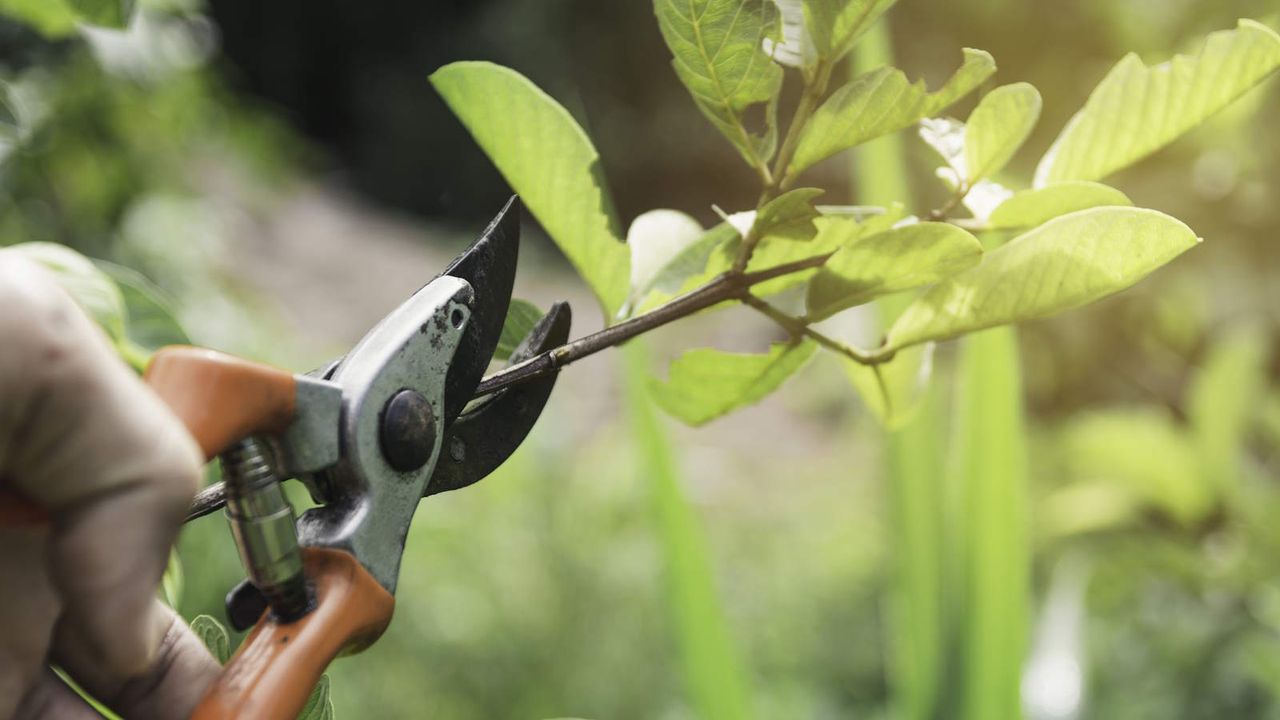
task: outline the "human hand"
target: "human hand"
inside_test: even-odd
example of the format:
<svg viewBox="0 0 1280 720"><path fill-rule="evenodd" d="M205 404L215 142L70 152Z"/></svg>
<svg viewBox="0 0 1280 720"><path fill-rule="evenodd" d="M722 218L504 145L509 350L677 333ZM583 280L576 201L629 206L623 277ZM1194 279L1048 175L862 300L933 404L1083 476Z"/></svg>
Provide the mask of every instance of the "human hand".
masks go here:
<svg viewBox="0 0 1280 720"><path fill-rule="evenodd" d="M44 269L11 251L0 250L0 483L47 510L52 522L0 528L0 718L98 718L97 714L53 673L49 663L57 664L90 693L124 717L186 718L221 668L179 617L156 598L156 591L187 506L199 483L202 455L178 419L115 354L104 336Z"/></svg>

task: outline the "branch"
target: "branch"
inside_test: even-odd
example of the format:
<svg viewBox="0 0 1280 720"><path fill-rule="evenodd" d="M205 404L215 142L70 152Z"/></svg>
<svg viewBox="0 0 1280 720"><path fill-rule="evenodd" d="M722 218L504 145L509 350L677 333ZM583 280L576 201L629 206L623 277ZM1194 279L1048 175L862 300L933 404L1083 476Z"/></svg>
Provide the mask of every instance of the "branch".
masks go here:
<svg viewBox="0 0 1280 720"><path fill-rule="evenodd" d="M546 376L575 361L624 342L639 335L727 300L755 298L747 291L753 286L776 278L823 265L832 253L827 253L776 266L752 273L723 273L710 282L647 313L562 345L484 378L477 387L473 397L481 397L518 384ZM220 482L203 489L194 499L188 509L184 523L209 514L225 505L225 486Z"/></svg>
<svg viewBox="0 0 1280 720"><path fill-rule="evenodd" d="M620 344L634 337L727 300L749 297L745 291L752 286L786 275L820 266L831 256L827 253L751 273L723 273L710 282L651 311L555 348L484 378L476 389L475 397L487 395L512 385L548 375L569 364L607 348Z"/></svg>

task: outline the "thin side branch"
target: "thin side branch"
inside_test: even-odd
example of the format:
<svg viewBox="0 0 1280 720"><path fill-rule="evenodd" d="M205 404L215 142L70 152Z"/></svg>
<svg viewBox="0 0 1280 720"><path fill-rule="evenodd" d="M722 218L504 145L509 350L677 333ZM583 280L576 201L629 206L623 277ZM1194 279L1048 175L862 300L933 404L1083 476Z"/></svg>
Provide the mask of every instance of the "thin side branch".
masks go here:
<svg viewBox="0 0 1280 720"><path fill-rule="evenodd" d="M771 177L765 181L763 190L757 204L757 211L789 187L794 178L789 172L789 165L798 146L801 133L822 100L831 77L833 66L825 61L818 64L813 81L807 83L777 155ZM754 224L744 237L742 245L733 265L731 273L744 272L762 236Z"/></svg>
<svg viewBox="0 0 1280 720"><path fill-rule="evenodd" d="M765 301L749 293L743 293L740 300L772 320L781 327L794 335L808 337L827 349L842 355L860 364L872 366L887 362L893 358L893 353L883 353L875 351L863 351L836 340L814 329L803 320L778 310Z"/></svg>
<svg viewBox="0 0 1280 720"><path fill-rule="evenodd" d="M940 207L931 211L928 215L930 220L939 222L948 221L950 212L959 206L964 200L972 189L973 186L962 183L953 193L946 203Z"/></svg>

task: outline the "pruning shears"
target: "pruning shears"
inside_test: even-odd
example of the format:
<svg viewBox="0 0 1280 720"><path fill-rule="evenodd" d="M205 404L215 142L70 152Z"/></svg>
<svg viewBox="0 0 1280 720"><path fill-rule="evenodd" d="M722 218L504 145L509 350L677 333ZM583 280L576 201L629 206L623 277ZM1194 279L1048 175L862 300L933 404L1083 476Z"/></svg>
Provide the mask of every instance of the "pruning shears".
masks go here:
<svg viewBox="0 0 1280 720"><path fill-rule="evenodd" d="M156 353L144 377L182 420L209 459L220 458L227 516L249 578L227 595L228 617L239 630L254 627L192 716L203 720L288 718L296 716L329 663L338 656L362 650L377 640L390 622L407 532L421 498L471 485L491 473L519 446L540 415L556 380L554 372L472 400L498 345L512 292L519 248L519 200L513 197L476 241L439 275L378 322L344 357L308 374L298 374L193 346L167 347ZM567 303L557 303L529 332L511 356L512 365L567 342L571 316ZM318 505L296 518L280 487L283 478L301 479Z"/></svg>

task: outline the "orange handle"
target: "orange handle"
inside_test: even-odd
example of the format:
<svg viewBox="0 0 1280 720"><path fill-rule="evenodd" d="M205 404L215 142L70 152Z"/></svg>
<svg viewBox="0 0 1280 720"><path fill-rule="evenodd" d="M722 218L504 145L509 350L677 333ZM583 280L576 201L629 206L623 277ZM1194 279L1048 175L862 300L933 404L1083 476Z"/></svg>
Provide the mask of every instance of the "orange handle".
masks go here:
<svg viewBox="0 0 1280 720"><path fill-rule="evenodd" d="M267 611L233 656L192 715L193 720L274 720L297 717L329 663L340 654L362 650L378 638L389 624L395 600L350 554L336 549L303 548L304 565L315 594L315 608L304 617L289 624L281 624Z"/></svg>
<svg viewBox="0 0 1280 720"><path fill-rule="evenodd" d="M210 350L186 346L168 346L155 353L144 375L144 379L186 426L209 460L238 440L251 435L283 432L293 420L296 388L293 375L286 371ZM48 523L48 514L42 507L0 484L0 527Z"/></svg>
<svg viewBox="0 0 1280 720"><path fill-rule="evenodd" d="M241 439L255 434L278 434L287 429L294 417L296 388L293 375L287 371L242 359L216 351L186 346L172 346L161 349L154 355L144 374L144 379L185 425L210 460Z"/></svg>

